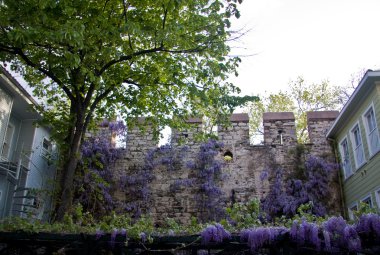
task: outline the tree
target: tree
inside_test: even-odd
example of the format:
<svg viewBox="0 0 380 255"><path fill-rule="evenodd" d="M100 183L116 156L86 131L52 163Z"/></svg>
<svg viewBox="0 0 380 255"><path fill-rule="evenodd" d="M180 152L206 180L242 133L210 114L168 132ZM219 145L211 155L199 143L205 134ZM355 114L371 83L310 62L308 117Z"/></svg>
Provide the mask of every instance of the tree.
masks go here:
<svg viewBox="0 0 380 255"><path fill-rule="evenodd" d="M262 116L264 112L294 112L296 120L297 135L300 142L304 142L308 141L306 112L310 111L331 110L337 110L342 107L341 100L342 88L330 85L328 81L323 81L317 84L307 84L302 77L298 77L296 80L289 83L289 90L285 91L281 91L276 94L271 94L268 96L260 96L261 100L250 103L249 109L249 113L251 117L251 130L257 134L263 134L262 123Z"/></svg>
<svg viewBox="0 0 380 255"><path fill-rule="evenodd" d="M362 79L366 73L367 71L367 69L362 68L351 74L350 79L346 85L339 87L340 91L339 94L339 101L342 106L347 102Z"/></svg>
<svg viewBox="0 0 380 255"><path fill-rule="evenodd" d="M225 81L229 73L235 73L240 59L228 57L229 48L226 42L231 39L234 34L228 31L231 16L239 17L237 6L242 0L211 1L201 0L164 0L160 1L142 0L105 0L101 1L85 0L72 1L68 0L25 0L19 1L3 0L0 6L0 61L11 64L11 69L22 74L34 91L35 95L46 100L44 105L39 108L46 122L54 127L55 137L60 144L63 165L60 175L60 187L56 219L61 220L72 204L73 192L73 179L80 155L80 144L94 117L113 116L117 113L123 115L131 125L133 116L149 115L149 119L155 128L169 124L178 125L178 117L175 123L171 122L172 116L186 116L199 113L198 109L210 108L210 103L231 93L238 92L236 87ZM229 112L231 105L236 100L223 100L226 104L218 107L220 111Z"/></svg>

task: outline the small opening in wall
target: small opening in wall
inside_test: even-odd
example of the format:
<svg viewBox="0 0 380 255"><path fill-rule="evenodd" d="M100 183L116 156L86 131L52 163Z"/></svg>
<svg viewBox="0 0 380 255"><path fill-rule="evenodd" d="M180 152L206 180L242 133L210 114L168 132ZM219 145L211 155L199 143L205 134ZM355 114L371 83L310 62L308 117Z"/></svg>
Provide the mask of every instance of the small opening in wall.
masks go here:
<svg viewBox="0 0 380 255"><path fill-rule="evenodd" d="M264 143L264 128L262 124L257 127L253 127L250 123L249 128L249 133L250 141L250 145L263 145Z"/></svg>
<svg viewBox="0 0 380 255"><path fill-rule="evenodd" d="M233 155L231 151L227 150L223 155L224 160L227 162L231 162L233 159Z"/></svg>
<svg viewBox="0 0 380 255"><path fill-rule="evenodd" d="M278 136L280 145L284 144L283 143L283 130L281 129L279 130L278 131L279 136L278 134Z"/></svg>
<svg viewBox="0 0 380 255"><path fill-rule="evenodd" d="M159 141L158 146L167 145L165 144L170 144L171 138L172 130L169 126L165 126L160 132L160 137Z"/></svg>

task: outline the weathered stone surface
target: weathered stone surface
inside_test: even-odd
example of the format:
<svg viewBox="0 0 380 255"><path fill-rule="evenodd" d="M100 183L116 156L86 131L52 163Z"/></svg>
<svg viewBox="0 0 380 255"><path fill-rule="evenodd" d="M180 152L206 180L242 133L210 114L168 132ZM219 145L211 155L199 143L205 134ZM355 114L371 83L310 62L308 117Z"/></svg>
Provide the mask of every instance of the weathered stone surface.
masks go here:
<svg viewBox="0 0 380 255"><path fill-rule="evenodd" d="M264 118L264 146L252 146L249 142L249 130L247 115L242 115L231 117L232 124L227 127L218 127L218 139L225 145L220 150L217 157L221 162L226 152L231 153L233 158L231 162L226 162L222 170L226 178L218 184L224 192L226 206L236 202L246 202L254 198L262 198L268 193L270 181L266 180L260 180L260 174L266 169L280 167L288 174L295 168L294 150L298 147L294 118L293 113L265 113ZM149 185L151 198L149 205L150 212L155 221L160 224L168 217L175 217L180 223L189 223L191 217L198 215L196 195L198 190L194 187L181 187L175 192L170 191L170 186L178 179L194 178L196 174L191 170L187 168L184 162L196 159L200 146L193 138L202 131L202 124L198 118L192 118L189 123L191 127L183 131L172 130L172 145L175 149L182 143L186 144L188 149L185 157L175 170L169 171L162 167L155 169L154 174L155 178ZM153 139L152 131L147 127L144 134L137 129L133 129L128 132L127 148L124 152L124 156L115 164L115 171L119 171L118 175L131 173L143 166L146 155L148 151L157 147L156 143ZM308 129L311 143L305 147L314 155L326 157L333 161L335 160L330 144L325 138L325 134L333 121L330 114L317 115L308 118ZM336 183L332 180L331 188L332 192L331 210L340 211L339 190ZM125 201L120 190L114 196L121 200ZM325 118L316 118L323 115Z"/></svg>

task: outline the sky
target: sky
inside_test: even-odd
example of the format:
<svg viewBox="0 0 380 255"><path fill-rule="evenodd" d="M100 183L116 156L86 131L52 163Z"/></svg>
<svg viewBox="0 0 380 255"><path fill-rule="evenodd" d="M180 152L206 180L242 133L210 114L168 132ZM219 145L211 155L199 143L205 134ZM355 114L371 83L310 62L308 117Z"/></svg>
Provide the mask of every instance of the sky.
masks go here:
<svg viewBox="0 0 380 255"><path fill-rule="evenodd" d="M380 0L244 0L240 7L241 17L237 20L233 20L233 30L243 29L249 31L237 41L233 43L231 55L241 56L242 60L238 70L239 76L230 78L233 83L241 88L243 94L254 95L281 90L286 90L289 82L302 75L308 83L317 83L328 79L332 85L343 86L349 84L352 75L364 69L380 69L380 20L379 16Z"/></svg>

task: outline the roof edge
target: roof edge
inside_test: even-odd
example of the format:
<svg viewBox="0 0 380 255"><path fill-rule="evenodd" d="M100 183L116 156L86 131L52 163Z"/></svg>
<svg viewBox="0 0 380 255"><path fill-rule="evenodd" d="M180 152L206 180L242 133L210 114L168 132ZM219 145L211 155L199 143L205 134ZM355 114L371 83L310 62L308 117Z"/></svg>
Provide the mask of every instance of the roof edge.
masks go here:
<svg viewBox="0 0 380 255"><path fill-rule="evenodd" d="M350 97L343 107L335 121L326 134L326 138L331 138L335 133L333 132L336 132L337 126L349 106L356 97L359 92L366 83L367 79L371 77L376 77L376 76L380 77L380 70L376 70L374 71L370 69L368 69Z"/></svg>
<svg viewBox="0 0 380 255"><path fill-rule="evenodd" d="M23 95L24 96L33 104L36 106L40 105L37 102L28 92L11 74L1 65L0 66L0 70L1 72Z"/></svg>

